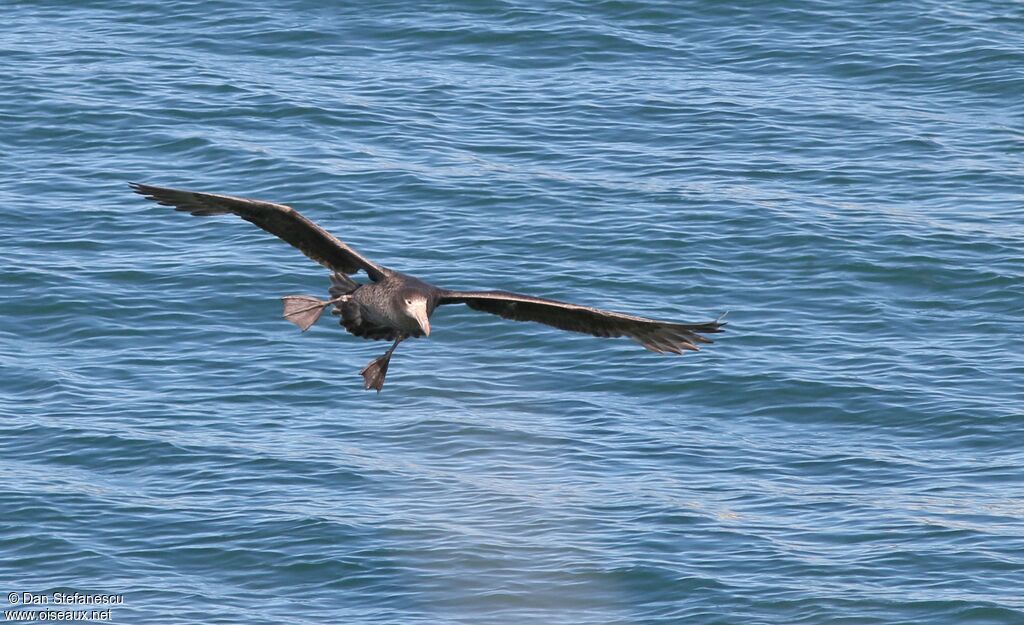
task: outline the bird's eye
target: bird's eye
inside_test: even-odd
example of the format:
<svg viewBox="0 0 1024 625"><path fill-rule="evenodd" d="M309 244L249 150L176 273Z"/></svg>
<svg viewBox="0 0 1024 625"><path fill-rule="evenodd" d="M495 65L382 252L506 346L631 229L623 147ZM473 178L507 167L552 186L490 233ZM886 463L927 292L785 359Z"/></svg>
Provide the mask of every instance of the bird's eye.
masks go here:
<svg viewBox="0 0 1024 625"><path fill-rule="evenodd" d="M406 299L405 302L407 305L411 305L412 304L412 300L410 299Z"/></svg>

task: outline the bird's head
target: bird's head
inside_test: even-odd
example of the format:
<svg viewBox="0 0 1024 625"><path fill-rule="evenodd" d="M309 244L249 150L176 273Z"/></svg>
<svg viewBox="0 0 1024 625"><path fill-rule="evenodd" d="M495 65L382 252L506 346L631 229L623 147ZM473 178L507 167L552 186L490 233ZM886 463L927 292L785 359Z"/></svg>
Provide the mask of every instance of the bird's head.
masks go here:
<svg viewBox="0 0 1024 625"><path fill-rule="evenodd" d="M432 311L431 300L429 294L421 292L418 290L409 289L399 293L400 300L399 304L405 315L409 319L415 322L415 324L425 336L429 336L430 332L430 328L429 317Z"/></svg>

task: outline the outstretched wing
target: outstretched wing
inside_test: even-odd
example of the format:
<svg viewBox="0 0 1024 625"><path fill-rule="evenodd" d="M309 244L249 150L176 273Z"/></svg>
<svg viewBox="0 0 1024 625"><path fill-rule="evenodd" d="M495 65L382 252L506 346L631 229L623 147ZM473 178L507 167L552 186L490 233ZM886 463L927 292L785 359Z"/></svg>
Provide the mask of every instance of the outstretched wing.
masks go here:
<svg viewBox="0 0 1024 625"><path fill-rule="evenodd" d="M659 353L670 352L680 354L683 350L698 351L697 343L712 343L711 339L700 335L720 332L724 323L717 321L695 324L685 324L661 321L541 298L501 291L464 292L454 291L444 291L438 301L438 305L463 303L474 309L497 315L507 319L538 322L564 330L585 333L600 337L615 337L626 336L636 341L648 349Z"/></svg>
<svg viewBox="0 0 1024 625"><path fill-rule="evenodd" d="M134 191L160 204L198 216L208 216L232 213L275 235L303 252L306 256L332 270L351 275L364 269L372 280L377 281L384 277L386 269L370 261L322 228L289 206L270 202L223 195L195 192L131 183Z"/></svg>

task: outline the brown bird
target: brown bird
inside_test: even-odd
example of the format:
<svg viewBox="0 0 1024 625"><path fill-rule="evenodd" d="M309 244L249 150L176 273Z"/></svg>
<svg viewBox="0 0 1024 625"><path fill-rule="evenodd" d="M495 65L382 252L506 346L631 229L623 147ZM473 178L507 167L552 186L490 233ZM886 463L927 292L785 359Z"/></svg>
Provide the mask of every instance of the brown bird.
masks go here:
<svg viewBox="0 0 1024 625"><path fill-rule="evenodd" d="M683 350L698 351L697 343L712 343L710 339L700 335L720 332L724 323L719 320L695 324L668 322L504 291L455 291L436 287L418 279L372 262L289 206L270 202L224 195L194 192L130 183L133 190L153 201L198 216L235 214L291 244L313 260L333 271L328 301L301 295L283 297L285 318L305 331L317 321L326 307L333 306L333 314L340 316L340 324L351 334L368 339L394 341L389 349L361 370L365 389L381 391L393 352L402 341L410 337L430 336L430 315L438 305L465 304L471 308L514 320L539 322L559 329L589 334L600 337L629 337L651 351L681 354ZM349 278L361 270L365 271L371 282L364 285Z"/></svg>

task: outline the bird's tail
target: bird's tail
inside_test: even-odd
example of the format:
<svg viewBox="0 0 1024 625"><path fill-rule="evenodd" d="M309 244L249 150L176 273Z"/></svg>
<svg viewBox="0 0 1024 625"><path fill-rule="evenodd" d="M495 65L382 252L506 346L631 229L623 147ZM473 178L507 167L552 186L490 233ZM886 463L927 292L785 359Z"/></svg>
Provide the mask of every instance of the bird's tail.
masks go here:
<svg viewBox="0 0 1024 625"><path fill-rule="evenodd" d="M348 276L340 272L336 272L330 277L331 285L329 291L332 298L335 298L352 293L362 285L355 281Z"/></svg>

